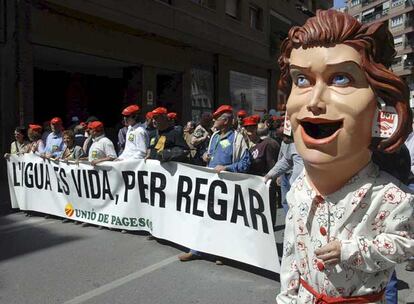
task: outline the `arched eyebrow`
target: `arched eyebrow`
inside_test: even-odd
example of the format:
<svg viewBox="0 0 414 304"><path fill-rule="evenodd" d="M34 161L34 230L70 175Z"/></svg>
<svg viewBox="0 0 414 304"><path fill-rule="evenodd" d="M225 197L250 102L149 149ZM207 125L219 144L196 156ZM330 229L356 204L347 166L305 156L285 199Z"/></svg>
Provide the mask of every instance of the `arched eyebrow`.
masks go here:
<svg viewBox="0 0 414 304"><path fill-rule="evenodd" d="M346 60L348 61L344 61L336 63L327 64L326 67L328 69L337 68L341 68L345 70L347 69L345 68L356 68L362 71L362 69L360 65L355 61L351 60ZM290 64L289 67L290 69L294 69L306 71L310 71L312 69L309 67L303 67L298 65Z"/></svg>

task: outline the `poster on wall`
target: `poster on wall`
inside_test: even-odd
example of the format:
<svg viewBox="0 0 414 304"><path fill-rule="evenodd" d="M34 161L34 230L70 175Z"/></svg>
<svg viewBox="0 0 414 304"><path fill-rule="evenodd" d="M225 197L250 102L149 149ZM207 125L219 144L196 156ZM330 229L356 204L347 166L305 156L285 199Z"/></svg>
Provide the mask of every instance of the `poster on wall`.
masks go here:
<svg viewBox="0 0 414 304"><path fill-rule="evenodd" d="M214 75L212 71L206 69L194 68L191 70L192 78L191 88L192 106L192 119L197 122L203 112L212 112L213 108L214 90Z"/></svg>
<svg viewBox="0 0 414 304"><path fill-rule="evenodd" d="M259 114L263 115L267 111L268 99L268 80L264 78L242 73L234 71L230 71L230 90L231 102L235 110L243 109L252 114Z"/></svg>

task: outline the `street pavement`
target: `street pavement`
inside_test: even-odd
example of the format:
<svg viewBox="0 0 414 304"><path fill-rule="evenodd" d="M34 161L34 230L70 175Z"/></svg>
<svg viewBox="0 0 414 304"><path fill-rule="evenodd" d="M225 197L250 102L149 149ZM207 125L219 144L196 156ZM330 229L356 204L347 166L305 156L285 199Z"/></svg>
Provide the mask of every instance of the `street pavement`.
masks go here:
<svg viewBox="0 0 414 304"><path fill-rule="evenodd" d="M10 213L0 217L0 303L15 304L46 304L53 303L76 304L128 303L151 304L164 303L179 304L196 303L200 304L263 303L275 303L275 297L280 288L278 275L253 267L225 259L223 267L216 265L214 261L200 260L182 263L176 257L186 249L165 241L148 241L145 234L122 234L118 231L100 230L93 226L81 227L70 223L63 223L57 218L46 219L39 216L25 217L24 213ZM400 265L396 268L399 279L399 303L414 303L414 274L404 271L405 265ZM278 212L276 238L280 250L283 237L283 212L280 208Z"/></svg>

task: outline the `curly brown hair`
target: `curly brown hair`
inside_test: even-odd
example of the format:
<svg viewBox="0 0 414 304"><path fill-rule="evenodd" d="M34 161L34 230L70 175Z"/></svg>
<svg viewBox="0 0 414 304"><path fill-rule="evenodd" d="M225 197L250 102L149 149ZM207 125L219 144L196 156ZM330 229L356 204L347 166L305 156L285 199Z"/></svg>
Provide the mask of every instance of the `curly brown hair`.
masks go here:
<svg viewBox="0 0 414 304"><path fill-rule="evenodd" d="M278 87L289 96L292 85L289 67L289 60L292 50L302 47L304 49L319 46L329 47L338 44L344 44L354 48L362 57L362 67L369 83L376 95L384 100L387 105L395 107L399 118L397 128L392 136L382 140L373 147L381 151L391 153L395 151L401 146L412 129L412 114L409 104L409 91L407 85L396 75L388 69L396 53L394 47L393 38L385 23L375 23L371 25L364 25L352 16L335 10L318 10L315 17L309 18L303 26L296 26L291 28L286 39L281 44L281 55L278 60L281 70L281 76Z"/></svg>

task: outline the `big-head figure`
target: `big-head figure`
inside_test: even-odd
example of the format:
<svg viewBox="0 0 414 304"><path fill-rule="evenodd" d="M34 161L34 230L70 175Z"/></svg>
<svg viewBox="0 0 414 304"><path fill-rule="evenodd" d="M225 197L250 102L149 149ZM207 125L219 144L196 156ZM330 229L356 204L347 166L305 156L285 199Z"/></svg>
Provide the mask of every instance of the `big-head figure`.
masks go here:
<svg viewBox="0 0 414 304"><path fill-rule="evenodd" d="M282 45L279 61L281 68L280 88L288 94L287 112L290 118L297 151L304 159L305 171L292 186L288 199L290 209L286 219L286 233L281 275L282 290L276 300L280 303L313 303L319 297L333 297L346 303L353 301L348 297L365 296L361 303L381 303L384 288L395 265L413 250L414 242L409 238L412 233L412 198L398 180L383 172L371 162L372 150L393 153L400 147L411 130L412 117L408 101L408 90L403 81L388 69L395 53L392 37L385 24L379 23L369 26L363 25L350 15L332 10L319 11L302 26L292 28ZM379 140L372 138L372 129L384 104L395 109L398 120L395 130L390 137Z"/></svg>

